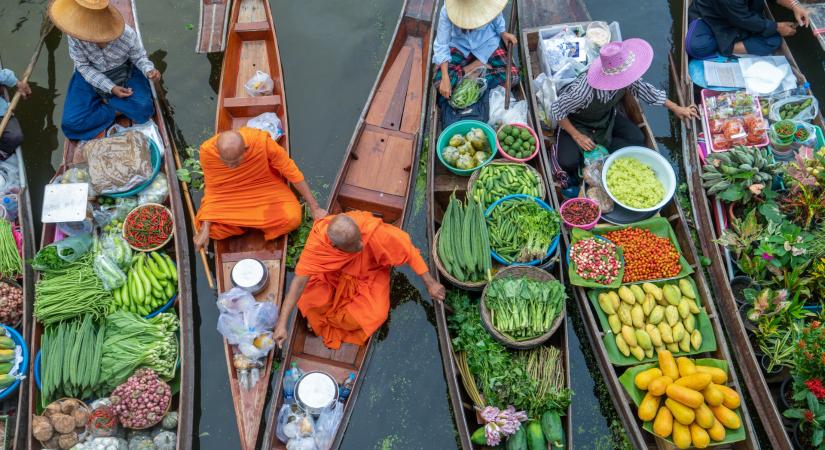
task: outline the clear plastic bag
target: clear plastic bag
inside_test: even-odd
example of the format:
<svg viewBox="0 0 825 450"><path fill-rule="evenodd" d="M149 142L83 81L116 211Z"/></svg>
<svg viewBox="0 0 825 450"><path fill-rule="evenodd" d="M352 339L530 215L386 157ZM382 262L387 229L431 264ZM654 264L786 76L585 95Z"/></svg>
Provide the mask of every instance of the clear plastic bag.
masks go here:
<svg viewBox="0 0 825 450"><path fill-rule="evenodd" d="M593 200L598 204L602 214L605 214L613 211L614 207L614 203L610 197L602 187L598 186L587 187L586 196Z"/></svg>
<svg viewBox="0 0 825 450"><path fill-rule="evenodd" d="M281 122L277 114L271 112L267 112L247 121L247 127L260 129L268 132L273 140L277 141L284 133Z"/></svg>
<svg viewBox="0 0 825 450"><path fill-rule="evenodd" d="M220 312L217 324L217 329L227 340L230 344L237 345L242 354L252 360L260 359L266 356L275 345L271 332L277 322L278 314L278 309L276 305L270 302L257 302L249 292L239 288L233 288L219 296L217 304Z"/></svg>
<svg viewBox="0 0 825 450"><path fill-rule="evenodd" d="M328 408L322 411L316 422L315 438L315 442L319 450L330 450L337 430L342 420L344 408L344 404L340 402L336 402L332 408Z"/></svg>
<svg viewBox="0 0 825 450"><path fill-rule="evenodd" d="M167 178L163 176L157 176L149 186L138 195L137 202L139 204L154 203L163 204L168 197L169 191Z"/></svg>
<svg viewBox="0 0 825 450"><path fill-rule="evenodd" d="M223 293L218 296L217 304L218 308L221 313L231 313L241 316L251 302L256 302L255 298L247 291L237 287L233 287L233 288Z"/></svg>
<svg viewBox="0 0 825 450"><path fill-rule="evenodd" d="M100 244L105 254L112 258L112 259L121 269L125 271L131 266L132 256L132 249L120 234L112 233L104 233L100 239Z"/></svg>
<svg viewBox="0 0 825 450"><path fill-rule="evenodd" d="M63 239L55 243L58 257L67 262L74 262L88 252L92 244L92 237L90 233L83 233Z"/></svg>
<svg viewBox="0 0 825 450"><path fill-rule="evenodd" d="M276 430L276 436L283 442L287 443L304 438L309 437L314 448L315 442L311 437L315 431L315 425L311 417L300 409L295 403L284 405L279 412Z"/></svg>
<svg viewBox="0 0 825 450"><path fill-rule="evenodd" d="M120 268L116 262L108 255L99 252L94 259L93 268L98 278L102 282L104 289L111 291L120 287L126 282L127 278L125 273Z"/></svg>
<svg viewBox="0 0 825 450"><path fill-rule="evenodd" d="M549 113L551 109L552 103L556 101L557 97L555 86L551 79L545 74L545 73L541 72L533 82L534 89L536 93L538 104L543 114L543 122L551 129L556 128L554 121L550 119Z"/></svg>
<svg viewBox="0 0 825 450"><path fill-rule="evenodd" d="M146 136L137 131L130 130L122 134L86 142L81 149L85 156L89 167L90 182L96 191L104 194L125 192L142 184L152 175L153 170L149 140Z"/></svg>
<svg viewBox="0 0 825 450"><path fill-rule="evenodd" d="M273 302L255 302L248 305L243 312L245 324L249 330L261 331L272 330L276 325L279 313L278 307Z"/></svg>
<svg viewBox="0 0 825 450"><path fill-rule="evenodd" d="M162 139L158 128L154 121L150 120L143 124L133 125L129 127L124 127L118 124L113 124L106 132L106 137L110 136L121 135L129 131L135 131L140 133L155 143L160 151L162 157L164 150L163 139Z"/></svg>
<svg viewBox="0 0 825 450"><path fill-rule="evenodd" d="M817 99L811 96L788 96L781 99L775 100L771 102L769 118L775 122L785 119L799 121L809 121L816 117L819 112Z"/></svg>
<svg viewBox="0 0 825 450"><path fill-rule="evenodd" d="M505 88L500 85L491 91L489 97L489 115L488 124L496 129L500 126L515 123L528 123L528 107L527 100L515 101L511 95L510 109L505 109Z"/></svg>
<svg viewBox="0 0 825 450"><path fill-rule="evenodd" d="M582 170L583 176L585 183L589 186L593 186L602 187L602 170L604 162L603 158L588 162Z"/></svg>
<svg viewBox="0 0 825 450"><path fill-rule="evenodd" d="M468 73L466 73L457 81L456 85L453 89L452 94L450 98L449 103L454 109L461 110L471 107L483 97L487 89L486 68L482 65ZM463 101L459 104L459 100L464 100L461 95L457 95L462 88L462 84L469 84L472 83L476 83L477 93L475 100L471 101Z"/></svg>
<svg viewBox="0 0 825 450"><path fill-rule="evenodd" d="M274 82L269 74L258 70L244 85L247 94L251 96L262 96L271 95L273 92Z"/></svg>
<svg viewBox="0 0 825 450"><path fill-rule="evenodd" d="M96 197L98 194L92 185L87 165L83 164L79 164L67 169L61 176L56 179L53 183L57 184L84 183L89 184L88 197Z"/></svg>
<svg viewBox="0 0 825 450"><path fill-rule="evenodd" d="M123 221L128 214L130 212L139 205L136 197L125 197L123 198L118 198L113 205L102 205L92 213L95 223L102 227L107 225L115 220ZM157 179L165 179L165 177L157 177Z"/></svg>
<svg viewBox="0 0 825 450"><path fill-rule="evenodd" d="M276 345L271 332L248 332L241 336L241 342L237 345L242 354L253 360L260 360L267 356L268 354Z"/></svg>
<svg viewBox="0 0 825 450"><path fill-rule="evenodd" d="M277 419L276 432L276 436L282 443L286 443L289 439L284 432L284 428L287 422L292 404L283 404L279 411Z"/></svg>
<svg viewBox="0 0 825 450"><path fill-rule="evenodd" d="M15 153L5 160L0 162L0 193L15 193L19 192L20 188L19 168L17 154Z"/></svg>
<svg viewBox="0 0 825 450"><path fill-rule="evenodd" d="M286 446L286 450L317 450L314 439L310 437L290 439Z"/></svg>

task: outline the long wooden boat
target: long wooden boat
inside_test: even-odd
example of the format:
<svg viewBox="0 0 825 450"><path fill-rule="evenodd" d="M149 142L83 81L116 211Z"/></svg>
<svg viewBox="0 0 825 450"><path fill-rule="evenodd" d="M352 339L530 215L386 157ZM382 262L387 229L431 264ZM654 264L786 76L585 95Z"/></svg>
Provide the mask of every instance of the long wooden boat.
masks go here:
<svg viewBox="0 0 825 450"><path fill-rule="evenodd" d="M174 307L180 322L179 335L179 389L172 402L172 409L177 410L179 417L177 431L177 448L181 449L192 448L194 399L195 395L194 326L192 311L192 299L193 287L191 281L188 231L174 161L174 142L169 136L157 93L153 84L152 89L155 107L155 115L151 118L158 127L163 143L164 160L159 176L166 176L169 192L168 206L172 213L174 221L174 237L172 241L173 256L178 270L178 291ZM134 28L140 37L140 31L135 0L110 0L110 3L120 11L127 24ZM77 141L65 139L62 161L52 181L56 180L69 166L79 145ZM34 319L31 333L30 348L31 355L36 355L40 349L43 326ZM35 383L31 382L28 385L28 418L38 412L39 391ZM47 246L55 241L57 229L56 225L43 223L40 248ZM41 449L41 443L32 437L31 421L29 421L26 437L26 449ZM35 364L31 364L29 372L29 379L34 380Z"/></svg>
<svg viewBox="0 0 825 450"><path fill-rule="evenodd" d="M611 365L603 339L604 333L601 329L595 312L584 288L576 287L574 291L585 328L609 392L631 444L635 448L672 448L672 444L642 429L642 424L637 417L637 409L619 381L619 377L625 369ZM673 199L659 212L672 226L683 255L694 271L691 276L698 289L698 295L704 299L712 299L709 286L704 277L692 240L685 216L677 201ZM704 355L729 362L730 382L740 394L742 390L733 367L723 329L712 301L705 301L705 305L717 342L717 350ZM586 8L577 0L543 2L544 7L556 12L559 23L588 22L590 18ZM538 58L538 28L522 29L521 40L526 44L525 63L528 79L532 80L541 71ZM653 149L658 148L654 136L636 99L627 95L623 104L624 113L641 128L646 138L646 146ZM760 447L750 419L749 412L744 402L741 408L742 424L747 435L744 441L732 444L732 448L743 449L755 449ZM555 130L545 130L541 140L543 154L555 144ZM534 122L539 122L541 116L534 93L530 92ZM565 249L570 247L570 234L566 228L562 236ZM552 162L549 157L543 160L548 164L545 170L552 178ZM552 193L557 199L561 198L560 185L556 183Z"/></svg>
<svg viewBox="0 0 825 450"><path fill-rule="evenodd" d="M22 235L22 259L24 263L20 283L23 290L23 311L22 322L16 328L26 340L30 334L32 325L32 313L34 298L34 274L31 265L26 262L34 257L36 245L33 223L30 195L22 149L18 147L16 151L20 181L20 189L17 194L18 200L18 222ZM25 438L29 416L25 413L28 409L28 386L30 382L28 377L20 382L16 393L3 401L4 404L16 403L14 422L13 441L10 441L14 450L25 448ZM7 89L3 86L2 94L7 101L11 98ZM0 68L2 68L2 61L0 61Z"/></svg>
<svg viewBox="0 0 825 450"><path fill-rule="evenodd" d="M224 51L226 41L228 25L228 21L231 9L231 0L199 0L199 15L198 34L196 42L196 53L211 53Z"/></svg>
<svg viewBox="0 0 825 450"><path fill-rule="evenodd" d="M471 442L471 434L482 425L478 416L478 410L488 405L475 405L467 391L466 382L458 368L459 361L452 345L452 338L448 325L448 317L452 312L448 305L441 302L433 302L440 350L454 418L461 448L466 450L487 448ZM430 243L434 241L436 231L440 228L443 216L449 203L450 196L455 192L456 197L462 200L466 198L468 178L451 173L437 158L437 141L442 130L440 109L437 103L439 95L437 89L431 89L428 107L429 148L427 170L428 194L427 200L428 208L427 230ZM558 348L562 353L563 368L568 388L570 384L570 370L567 323L566 319L552 337L544 345ZM537 171L545 186L549 187L550 179L546 172L545 153L541 152L527 164ZM568 408L563 418L567 447L574 448L571 410ZM449 288L461 290L461 286L451 286L449 280L442 276L435 265L433 256L430 254L430 272ZM526 99L525 79L513 86L513 102ZM563 282L564 278L560 263L556 263L548 271L558 280ZM555 198L549 195L549 188L547 202L554 209L558 208ZM529 125L537 131L537 123L531 119ZM472 296L479 297L480 292L468 292Z"/></svg>
<svg viewBox="0 0 825 450"><path fill-rule="evenodd" d="M234 1L222 70L215 124L216 133L237 129L246 125L248 120L266 112L275 112L282 122L283 130L289 130L282 68L275 30L267 0ZM255 258L266 264L270 278L265 289L255 297L259 300L281 304L286 270L285 264L287 237L283 236L267 242L261 232L251 230L243 235L215 242L215 263L218 292L224 292L232 288L231 271L237 261L247 258ZM238 349L224 340L225 353L230 387L240 439L240 449L247 450L259 448L260 429L270 383L270 377L274 352L270 352L260 369L259 380L252 386L245 388L239 383L239 374L232 361ZM268 73L274 81L273 95L252 97L245 92L244 83L259 70ZM280 139L280 144L289 152L289 132ZM280 390L281 378L275 380L275 389Z"/></svg>
<svg viewBox="0 0 825 450"><path fill-rule="evenodd" d="M383 65L365 105L348 146L328 203L328 213L334 214L355 210L369 211L387 223L403 226L419 151L428 78L434 15L434 0L407 0L402 6L401 14ZM343 417L335 435L331 448L339 448L363 381L364 369L369 358L372 339L362 346L345 343L337 350L331 350L324 346L323 341L308 329L307 322L300 313L296 313L289 338L284 348L284 355L280 376L294 363L305 372L321 371L330 375L341 385L351 373L355 373L355 383L345 407ZM284 401L282 389L277 389L269 411L263 449L283 449L287 447L275 435L276 418Z"/></svg>
<svg viewBox="0 0 825 450"><path fill-rule="evenodd" d="M773 449L792 449L793 445L783 422L783 416L777 406L777 400L761 369L738 308L730 282L731 263L725 248L715 243L722 229L719 212L724 213L719 203L709 198L702 184L701 173L702 163L697 149L699 134L703 129L700 120L694 120L682 129L682 156L684 173L694 215L693 220L703 254L712 262L707 269L716 295L716 304L725 323L728 335L736 349L734 354L749 395L759 416L762 427ZM682 50L671 64L682 104L693 101L701 88L695 88L688 70L688 57L684 50L684 38L687 32L689 0L684 0L682 11L682 42L676 46ZM799 69L784 39L778 54L786 56L800 86L807 81ZM815 121L819 126L823 124L821 114ZM766 7L766 12L770 17L770 12Z"/></svg>

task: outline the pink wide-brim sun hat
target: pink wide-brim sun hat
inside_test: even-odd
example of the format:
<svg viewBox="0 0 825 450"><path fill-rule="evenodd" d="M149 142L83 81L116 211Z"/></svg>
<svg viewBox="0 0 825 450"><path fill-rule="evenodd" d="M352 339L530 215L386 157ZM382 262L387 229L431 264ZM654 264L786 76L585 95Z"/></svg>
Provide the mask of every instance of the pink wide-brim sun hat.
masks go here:
<svg viewBox="0 0 825 450"><path fill-rule="evenodd" d="M589 85L595 89L612 91L624 88L641 78L651 65L653 57L653 50L650 44L642 39L633 38L618 42L611 42L603 46L600 50L599 58L593 61L588 69L587 78Z"/></svg>

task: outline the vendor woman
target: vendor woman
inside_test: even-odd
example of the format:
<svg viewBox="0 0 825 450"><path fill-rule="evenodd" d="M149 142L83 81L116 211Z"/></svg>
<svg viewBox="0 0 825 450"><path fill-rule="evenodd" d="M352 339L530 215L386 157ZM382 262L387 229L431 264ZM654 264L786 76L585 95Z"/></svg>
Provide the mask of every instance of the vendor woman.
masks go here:
<svg viewBox="0 0 825 450"><path fill-rule="evenodd" d="M507 53L504 47L506 43L517 44L516 36L505 31L505 22L502 12L508 0L446 0L440 12L439 22L434 45L433 63L439 67L434 80L442 97L449 99L456 84L464 75L472 72L484 64L486 69L487 89L504 84L506 77ZM518 70L514 63L511 68L512 80L517 80Z"/></svg>
<svg viewBox="0 0 825 450"><path fill-rule="evenodd" d="M617 107L628 93L652 105L663 105L684 121L699 116L695 106L683 107L667 99L667 93L640 79L652 62L653 50L647 42L641 39L629 39L622 42L611 42L601 48L599 58L593 61L588 70L562 89L556 101L552 104L550 116L562 126L557 143L557 161L568 176L573 185L577 184L579 166L583 159L583 151L593 151L598 144L611 151L630 146L645 144L644 136L639 127L623 114Z"/></svg>

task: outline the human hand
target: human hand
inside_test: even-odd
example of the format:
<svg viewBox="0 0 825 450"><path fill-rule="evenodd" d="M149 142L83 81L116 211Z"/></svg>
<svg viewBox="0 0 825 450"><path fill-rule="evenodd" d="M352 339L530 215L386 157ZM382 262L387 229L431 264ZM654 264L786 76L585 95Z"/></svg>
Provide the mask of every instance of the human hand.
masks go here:
<svg viewBox="0 0 825 450"><path fill-rule="evenodd" d="M686 121L692 119L698 118L699 114L698 110L695 105L684 106L677 106L673 111L676 116L680 119Z"/></svg>
<svg viewBox="0 0 825 450"><path fill-rule="evenodd" d="M578 132L572 136L577 145L584 151L591 151L595 149L596 145L592 139L586 135L580 132Z"/></svg>
<svg viewBox="0 0 825 450"><path fill-rule="evenodd" d="M794 16L797 24L800 26L807 27L810 23L810 13L807 8L801 5L797 4L793 9Z"/></svg>
<svg viewBox="0 0 825 450"><path fill-rule="evenodd" d="M160 73L157 69L153 69L146 73L146 76L149 80L154 81L159 81L161 77Z"/></svg>
<svg viewBox="0 0 825 450"><path fill-rule="evenodd" d="M505 44L510 44L515 45L517 44L517 40L516 36L512 34L507 32L504 32L500 35Z"/></svg>
<svg viewBox="0 0 825 450"><path fill-rule="evenodd" d="M273 339L279 348L283 348L283 345L287 338L287 332L286 325L279 321L273 333Z"/></svg>
<svg viewBox="0 0 825 450"><path fill-rule="evenodd" d="M193 240L194 246L196 251L200 251L202 248L204 249L208 247L210 239L209 236L209 230L206 226L202 226L201 230L196 234Z"/></svg>
<svg viewBox="0 0 825 450"><path fill-rule="evenodd" d="M119 86L114 86L111 91L113 95L114 95L119 98L125 98L130 97L133 93L132 89Z"/></svg>
<svg viewBox="0 0 825 450"><path fill-rule="evenodd" d="M432 281L426 284L426 289L427 287L428 292L432 298L438 301L444 301L446 294L446 288L442 284L438 282L433 279Z"/></svg>
<svg viewBox="0 0 825 450"><path fill-rule="evenodd" d="M24 99L28 98L31 94L31 89L29 85L26 81L17 81L16 86L18 91Z"/></svg>
<svg viewBox="0 0 825 450"><path fill-rule="evenodd" d="M328 215L328 211L318 206L311 208L311 213L315 222L322 219Z"/></svg>
<svg viewBox="0 0 825 450"><path fill-rule="evenodd" d="M449 78L442 77L438 87L439 92L444 98L449 99L451 95L451 83Z"/></svg>
<svg viewBox="0 0 825 450"><path fill-rule="evenodd" d="M792 22L777 22L777 30L780 35L786 37L793 36L796 32L796 24Z"/></svg>

